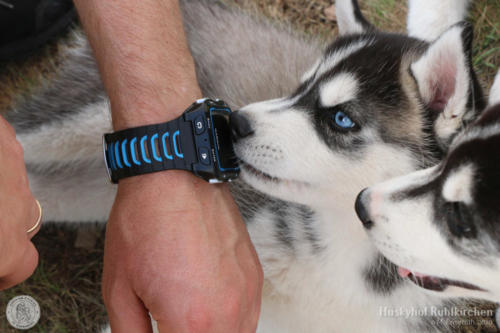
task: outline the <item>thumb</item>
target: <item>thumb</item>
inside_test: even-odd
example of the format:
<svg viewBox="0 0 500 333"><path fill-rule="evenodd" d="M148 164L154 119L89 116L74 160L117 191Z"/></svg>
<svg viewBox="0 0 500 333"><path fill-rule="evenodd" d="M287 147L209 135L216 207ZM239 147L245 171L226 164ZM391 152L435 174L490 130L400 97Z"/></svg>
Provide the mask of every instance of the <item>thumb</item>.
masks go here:
<svg viewBox="0 0 500 333"><path fill-rule="evenodd" d="M0 281L0 290L4 290L22 282L31 276L35 270L38 264L39 256L37 251L35 247L32 242L28 242L26 249L20 257L20 260L15 271L9 275L1 278Z"/></svg>

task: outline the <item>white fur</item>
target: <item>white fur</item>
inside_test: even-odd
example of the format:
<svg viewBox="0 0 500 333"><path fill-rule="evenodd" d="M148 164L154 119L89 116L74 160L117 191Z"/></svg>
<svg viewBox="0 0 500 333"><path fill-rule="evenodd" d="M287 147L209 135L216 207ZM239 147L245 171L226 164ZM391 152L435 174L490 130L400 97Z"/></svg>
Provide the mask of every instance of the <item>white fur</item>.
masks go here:
<svg viewBox="0 0 500 333"><path fill-rule="evenodd" d="M374 259L377 252L353 212L353 203L359 190L374 183L415 170L417 164L411 151L383 142L375 130L363 129L361 133L370 144L362 155L354 157L335 151L326 145L314 127L309 115L303 110L294 110L292 106L300 96L291 99L277 99L249 105L241 110L252 122L255 133L243 146L236 145L237 155L256 168L278 179L273 181L254 175L243 166L241 177L248 183L267 194L296 203L309 205L315 212L312 229L319 234L321 251L313 253L307 241L297 241L297 251L290 255L285 246L269 229L274 212L261 208L247 226L258 253L266 276L259 332L410 332L409 323L418 318L399 318L380 316L382 308L420 308L426 306L440 306L441 299L427 295L411 283L404 283L389 295L376 294L367 284L362 272ZM107 106L99 105L84 112L95 115L97 122L72 116L57 126L49 125L39 132L19 138L29 150L28 162L42 160L41 168L61 159L81 169L70 170L69 175L78 175L78 179L52 176L37 169L30 171L30 179L35 195L45 201L52 220L105 220L113 199L115 188L106 182L106 173L102 161L99 134L111 128ZM321 75L338 63L367 45L369 41L363 40L334 54L304 77ZM360 32L360 28L353 18L351 0L337 1L337 14L347 19L339 21L342 33ZM226 90L216 92L235 98L233 104L246 99L232 96L261 85L263 90L284 78L279 76L278 81L253 82L242 85L222 85ZM276 54L271 53L251 66L255 70L267 64L266 71L272 72ZM299 221L293 215L289 221L290 232L295 238L305 237L299 226L293 223ZM90 139L79 137L78 128L85 127ZM50 142L51 137L60 142L71 142L70 147ZM294 61L293 52L284 52L287 56L284 61ZM80 146L81 141L95 150L90 153ZM220 58L214 57L213 64L219 64ZM68 131L60 132L61 126L68 127ZM198 48L192 47L195 56ZM68 171L62 166L61 173Z"/></svg>
<svg viewBox="0 0 500 333"><path fill-rule="evenodd" d="M277 179L273 181L264 179L242 168L241 178L259 190L285 200L308 205L316 212L313 228L321 237L321 246L326 250L310 261L308 242L299 240L305 235L293 223L289 224L290 234L300 239L295 243L305 248L297 249L297 256L288 256L286 246L269 231L269 222L274 216L272 211L261 210L248 226L252 240L257 250L266 277L259 332L307 332L314 328L314 332L377 332L402 331L407 324L403 318L381 317L378 311L382 307L417 307L431 304L438 305L440 301L431 299L410 283L400 288L389 296L377 296L368 289L361 273L376 253L367 239L362 226L357 220L352 208L357 192L368 184L414 169L415 162L408 152L380 142L373 131L366 130L365 136L372 143L360 160L354 161L348 156L333 152L319 137L308 115L301 110L273 110L268 103L258 103L243 108L239 111L249 119L255 132L252 138L247 138L244 145L236 144L236 152L245 162ZM359 320L359 311L363 311L363 321ZM315 304L311 308L306 304ZM275 318L287 318L279 321Z"/></svg>
<svg viewBox="0 0 500 333"><path fill-rule="evenodd" d="M438 38L446 30L453 25L465 19L467 14L467 9L472 0L410 0L409 5L407 26L409 35L417 38L431 42Z"/></svg>
<svg viewBox="0 0 500 333"><path fill-rule="evenodd" d="M448 99L444 108L435 124L435 130L441 139L445 140L451 136L457 129L461 123L466 110L469 85L470 85L466 59L463 51L461 35L463 31L462 27L456 26L446 31L435 43L433 43L429 48L425 55L415 62L411 67L413 73L419 85L420 94L425 103L431 103L436 91L437 87L443 87L452 90L452 94ZM449 74L442 75L436 73L447 70L449 65ZM443 76L447 79L442 80Z"/></svg>
<svg viewBox="0 0 500 333"><path fill-rule="evenodd" d="M448 176L443 186L442 193L443 198L449 202L463 202L467 204L472 203L472 193L474 182L474 168L470 163L461 167Z"/></svg>
<svg viewBox="0 0 500 333"><path fill-rule="evenodd" d="M25 152L25 160L27 164L33 163L42 164L47 164L56 162L61 163L74 163L81 160L95 160L103 157L99 152L102 147L102 133L112 132L110 112L110 108L108 100L89 105L79 112L76 117L67 118L41 126L35 131L20 135L17 138L22 145ZM58 134L58 139L54 140L54 133L56 130Z"/></svg>
<svg viewBox="0 0 500 333"><path fill-rule="evenodd" d="M486 126L482 128L478 128L474 126L468 128L462 133L457 136L453 141L450 147L451 150L458 146L466 142L478 139L482 140L500 134L500 124L494 123Z"/></svg>
<svg viewBox="0 0 500 333"><path fill-rule="evenodd" d="M489 100L489 105L492 106L500 103L500 71L499 71L496 76L493 84L490 91Z"/></svg>
<svg viewBox="0 0 500 333"><path fill-rule="evenodd" d="M500 275L500 258L484 253L474 260L459 253L452 248L434 220L434 198L430 195L423 195L419 197L405 200L394 200L393 194L428 184L438 175L443 166L435 166L384 182L371 187L364 193L362 199L368 209L374 225L368 232L376 247L390 260L403 267L420 273L470 283L487 291L474 291L456 287L448 287L445 291L436 294L445 297L473 297L496 301L500 300L500 285L497 280ZM472 201L471 193L474 182L474 165L467 164L447 175L440 194L449 202L463 202L470 205ZM500 125L495 124L485 127L473 127L457 137L451 146L450 151L462 144L472 140L484 139L500 133ZM485 249L490 249L492 254L497 251L495 246L486 236L482 236L475 242L481 242ZM475 243L463 240L462 246L473 251ZM500 319L497 311L497 324Z"/></svg>
<svg viewBox="0 0 500 333"><path fill-rule="evenodd" d="M332 107L336 105L344 103L356 97L358 89L358 81L352 74L348 73L339 74L332 80L323 85L320 89L320 98L321 104L325 107Z"/></svg>
<svg viewBox="0 0 500 333"><path fill-rule="evenodd" d="M412 271L428 275L470 283L488 291L475 291L457 287L449 287L443 292L426 291L441 297L472 297L486 299L495 301L500 299L500 286L497 279L500 274L500 258L487 257L474 259L466 257L452 248L434 220L434 198L430 195L423 195L416 198L401 200L394 200L392 195L396 192L421 186L431 181L441 170L436 167L419 171L372 186L363 195L363 200L368 208L374 225L367 231L376 247L389 259L398 265ZM473 172L469 167L465 167L456 174L451 175L454 184L450 183L449 188L443 190L443 194L453 199L464 197L469 200L467 192L462 192L455 187L455 182L466 181ZM464 239L464 247L473 249L474 243ZM494 244L486 244L493 249ZM487 239L483 241L489 243Z"/></svg>
<svg viewBox="0 0 500 333"><path fill-rule="evenodd" d="M340 35L352 34L356 34L363 33L364 29L362 25L357 22L353 14L354 11L353 8L352 0L336 0L335 4L336 8L337 22Z"/></svg>
<svg viewBox="0 0 500 333"><path fill-rule="evenodd" d="M366 47L370 45L370 39L363 39L350 44L344 48L339 49L329 56L328 57L319 59L308 71L304 73L301 79L301 82L304 82L315 77L319 77L321 76L333 68L338 64L353 54ZM303 96L307 91L302 94Z"/></svg>
<svg viewBox="0 0 500 333"><path fill-rule="evenodd" d="M117 187L105 181L106 169L103 162L102 143L102 133L111 132L111 121L108 101L104 100L87 107L75 117L69 118L42 126L35 131L17 136L23 147L31 189L44 208L44 220L55 222L75 221L86 222L107 220ZM67 173L67 177L62 176Z"/></svg>
<svg viewBox="0 0 500 333"><path fill-rule="evenodd" d="M321 63L321 60L323 59L318 59L314 65L306 72L303 74L300 81L303 83L308 80L312 78L318 69Z"/></svg>
<svg viewBox="0 0 500 333"><path fill-rule="evenodd" d="M283 199L295 202L299 199L305 204L310 204L316 207L319 203L331 208L331 199L337 197L345 202L347 192L354 199L357 190L371 183L376 179L387 178L411 170L413 161L406 152L402 152L386 144L373 144L370 149L364 156L364 163L356 163L346 154L333 154L330 148L326 146L315 129L309 115L301 110L288 109L284 112L280 112L282 103L277 110L269 109L270 104L256 103L240 109L241 114L245 115L250 121L255 132L252 137L246 139L244 145L236 142L235 149L236 153L244 162L261 171L280 180L276 182L269 182L255 176L243 168L242 175L244 180L265 193L270 193ZM367 129L365 135L368 140L376 140L375 134ZM378 162L383 154L387 159L385 164L380 166ZM370 172L366 172L365 165L371 165ZM356 180L352 179L351 174L359 174ZM324 195L323 191L327 191L328 197Z"/></svg>
<svg viewBox="0 0 500 333"><path fill-rule="evenodd" d="M500 327L500 308L498 308L496 312L496 318L495 316L496 322L498 327Z"/></svg>
<svg viewBox="0 0 500 333"><path fill-rule="evenodd" d="M370 39L364 39L357 42L349 44L347 47L337 50L331 55L325 59L323 61L317 70L315 76L319 77L327 72L333 68L342 61L363 48L370 45Z"/></svg>

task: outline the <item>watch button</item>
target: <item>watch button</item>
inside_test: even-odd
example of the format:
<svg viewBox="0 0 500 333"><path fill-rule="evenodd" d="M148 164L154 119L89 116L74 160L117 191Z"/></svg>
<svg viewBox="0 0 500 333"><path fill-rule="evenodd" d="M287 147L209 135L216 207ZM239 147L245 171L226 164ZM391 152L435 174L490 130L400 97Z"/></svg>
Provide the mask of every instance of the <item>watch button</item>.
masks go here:
<svg viewBox="0 0 500 333"><path fill-rule="evenodd" d="M194 121L195 133L198 135L202 134L205 130L205 121L203 116L198 116Z"/></svg>
<svg viewBox="0 0 500 333"><path fill-rule="evenodd" d="M210 164L210 160L209 151L207 148L203 147L199 148L199 159L202 164L208 165Z"/></svg>

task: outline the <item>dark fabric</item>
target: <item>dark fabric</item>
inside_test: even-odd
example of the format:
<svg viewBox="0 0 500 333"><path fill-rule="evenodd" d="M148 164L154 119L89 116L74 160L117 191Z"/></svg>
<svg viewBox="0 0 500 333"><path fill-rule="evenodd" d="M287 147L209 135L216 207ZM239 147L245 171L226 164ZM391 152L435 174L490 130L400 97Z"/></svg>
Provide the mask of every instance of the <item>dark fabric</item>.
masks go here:
<svg viewBox="0 0 500 333"><path fill-rule="evenodd" d="M0 5L0 45L4 45L8 43L27 36L35 31L35 13L39 0L20 0L22 1L4 0L9 3L10 3L14 6L13 10Z"/></svg>
<svg viewBox="0 0 500 333"><path fill-rule="evenodd" d="M67 29L76 18L76 13L73 4L71 0L2 0L5 2L12 4L13 8L9 8L0 4L0 60L7 60L31 52L62 32Z"/></svg>

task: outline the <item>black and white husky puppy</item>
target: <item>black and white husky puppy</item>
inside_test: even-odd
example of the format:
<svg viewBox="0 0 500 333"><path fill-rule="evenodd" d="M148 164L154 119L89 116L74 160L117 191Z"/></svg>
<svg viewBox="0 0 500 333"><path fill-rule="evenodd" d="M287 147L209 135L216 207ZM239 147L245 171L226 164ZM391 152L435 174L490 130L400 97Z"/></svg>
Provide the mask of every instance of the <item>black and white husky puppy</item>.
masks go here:
<svg viewBox="0 0 500 333"><path fill-rule="evenodd" d="M424 307L447 307L464 305L424 293L422 289L397 275L397 267L384 258L371 243L352 207L361 188L435 164L442 158L452 140L465 124L477 117L485 103L471 64L472 28L465 24L454 25L431 43L404 35L379 32L363 18L355 0L336 1L340 37L321 54L321 42L304 38L290 31L223 8L214 1L184 1L183 7L187 36L197 67L199 83L205 95L224 99L239 110L253 131L237 139L235 151L242 164L241 182L233 184L232 189L246 222L265 272L265 283L259 332L378 332L453 331L435 318L387 314L392 310L416 311ZM30 96L21 96L7 116L16 129L24 148L33 193L44 204L47 221L106 221L116 189L107 183L102 159L101 134L111 130L109 107L91 52L83 35L77 32L62 61L60 72L49 79Z"/></svg>
<svg viewBox="0 0 500 333"><path fill-rule="evenodd" d="M400 275L408 277L422 287L444 296L485 298L494 301L500 301L500 156L498 152L500 145L500 72L490 93L490 105L481 117L455 139L446 158L439 165L385 182L363 191L357 202L357 210L377 248L392 261L401 266L399 270Z"/></svg>

